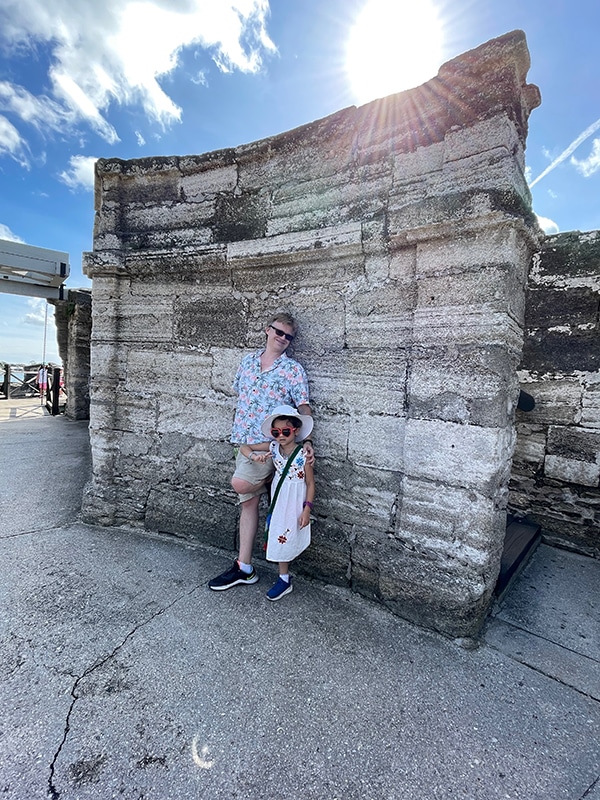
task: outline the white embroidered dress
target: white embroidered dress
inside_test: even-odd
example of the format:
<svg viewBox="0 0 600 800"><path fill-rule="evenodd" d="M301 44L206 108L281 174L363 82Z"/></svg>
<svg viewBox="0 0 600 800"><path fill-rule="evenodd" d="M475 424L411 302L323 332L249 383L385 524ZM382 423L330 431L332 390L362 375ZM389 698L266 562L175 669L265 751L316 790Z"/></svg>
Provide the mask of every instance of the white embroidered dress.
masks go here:
<svg viewBox="0 0 600 800"><path fill-rule="evenodd" d="M305 457L301 449L293 461L284 479L273 511L269 528L266 559L275 562L290 562L309 546L311 538L310 523L305 528L299 528L299 518L302 512L304 501L306 497L305 469ZM272 441L270 445L275 470L275 474L272 484L272 490L274 493L288 459L280 451L278 442Z"/></svg>

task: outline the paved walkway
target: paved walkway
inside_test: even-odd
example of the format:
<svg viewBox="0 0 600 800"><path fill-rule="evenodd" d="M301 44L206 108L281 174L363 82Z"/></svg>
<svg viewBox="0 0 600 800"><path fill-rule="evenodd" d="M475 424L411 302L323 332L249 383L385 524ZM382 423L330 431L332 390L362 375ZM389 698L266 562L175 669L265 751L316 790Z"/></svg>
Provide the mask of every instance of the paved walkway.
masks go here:
<svg viewBox="0 0 600 800"><path fill-rule="evenodd" d="M300 579L292 595L272 605L263 598L273 572L260 564L261 583L216 594L206 589L207 580L227 565L231 554L122 529L104 529L83 524L76 518L89 469L87 425L38 413L7 413L0 400L0 639L0 796L9 800L109 800L261 799L298 798L305 800L434 800L439 799L600 800L599 582L600 562L542 546L491 620L480 648L471 650L411 625L346 590Z"/></svg>

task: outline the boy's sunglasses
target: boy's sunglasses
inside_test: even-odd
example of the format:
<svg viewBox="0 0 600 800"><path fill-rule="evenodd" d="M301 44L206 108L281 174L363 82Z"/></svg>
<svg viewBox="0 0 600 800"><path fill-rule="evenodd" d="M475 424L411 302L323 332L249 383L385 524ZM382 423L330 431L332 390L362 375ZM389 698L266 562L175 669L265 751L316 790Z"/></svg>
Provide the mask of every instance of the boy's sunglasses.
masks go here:
<svg viewBox="0 0 600 800"><path fill-rule="evenodd" d="M278 438L280 435L284 437L288 437L292 433L292 429L288 427L282 429L272 428L271 430L271 434L274 438Z"/></svg>
<svg viewBox="0 0 600 800"><path fill-rule="evenodd" d="M289 342L291 342L295 339L294 335L289 334L278 328L272 325L268 326L273 329L278 336L283 337Z"/></svg>

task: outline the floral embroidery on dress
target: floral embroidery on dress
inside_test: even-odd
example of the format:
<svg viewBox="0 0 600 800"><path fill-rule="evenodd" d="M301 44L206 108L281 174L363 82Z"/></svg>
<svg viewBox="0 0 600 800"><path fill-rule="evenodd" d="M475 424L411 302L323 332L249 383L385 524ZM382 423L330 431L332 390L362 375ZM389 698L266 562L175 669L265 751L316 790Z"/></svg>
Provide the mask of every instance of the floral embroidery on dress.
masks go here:
<svg viewBox="0 0 600 800"><path fill-rule="evenodd" d="M286 543L288 540L286 534L290 533L289 529L287 529L284 534L279 535L278 540L279 543L282 544Z"/></svg>

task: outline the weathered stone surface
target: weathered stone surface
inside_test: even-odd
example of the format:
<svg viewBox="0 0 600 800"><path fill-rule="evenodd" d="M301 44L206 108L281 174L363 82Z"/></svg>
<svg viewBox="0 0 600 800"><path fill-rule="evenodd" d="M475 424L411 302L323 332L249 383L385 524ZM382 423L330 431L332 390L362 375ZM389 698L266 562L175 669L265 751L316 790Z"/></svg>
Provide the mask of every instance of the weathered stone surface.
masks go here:
<svg viewBox="0 0 600 800"><path fill-rule="evenodd" d="M512 455L512 432L509 428L499 429L468 425L463 425L435 420L425 420L409 419L406 424L404 452L404 472L416 478L424 478L453 486L483 490L486 495L493 495L501 483L506 465L506 458Z"/></svg>
<svg viewBox="0 0 600 800"><path fill-rule="evenodd" d="M544 468L544 472L547 477L559 480L566 483L573 483L583 486L598 487L600 480L600 463L592 463L577 459L553 455L547 455L545 459Z"/></svg>
<svg viewBox="0 0 600 800"><path fill-rule="evenodd" d="M503 511L490 502L490 498L468 489L442 485L438 482L405 477L402 484L402 503L398 516L395 537L406 545L425 552L431 548L447 553L449 558L461 559L474 566L484 562L490 549L495 552L500 548L498 517L503 517Z"/></svg>
<svg viewBox="0 0 600 800"><path fill-rule="evenodd" d="M535 398L536 406L531 413L518 412L518 439L511 483L510 509L540 524L547 540L598 557L600 553L600 351L600 231L588 233L575 232L548 237L531 271L527 295L526 334L520 373L524 389Z"/></svg>
<svg viewBox="0 0 600 800"><path fill-rule="evenodd" d="M98 340L111 341L114 336L114 316L113 309L116 304L119 308L119 327L118 334L121 340L136 343L153 342L157 344L172 342L174 322L172 296L155 297L153 303L140 304L136 298L122 298L117 302L94 302L94 338Z"/></svg>
<svg viewBox="0 0 600 800"><path fill-rule="evenodd" d="M227 166L207 169L201 172L191 173L186 169L179 182L180 196L188 202L203 202L207 196L225 191L231 191L236 188L238 181L238 171L236 165L232 164Z"/></svg>
<svg viewBox="0 0 600 800"><path fill-rule="evenodd" d="M530 425L520 420L526 415L517 414L518 436L513 457L513 476L517 473L524 475L534 474L542 467L546 451L546 429L540 425Z"/></svg>
<svg viewBox="0 0 600 800"><path fill-rule="evenodd" d="M590 277L597 275L598 263L600 251L600 231L583 232L573 231L548 237L544 246L542 256L533 272L533 286L544 285L557 285L565 288L570 285L581 286L590 285Z"/></svg>
<svg viewBox="0 0 600 800"><path fill-rule="evenodd" d="M516 380L506 381L512 367L512 361L505 348L497 346L451 346L419 348L411 366L408 393L408 415L415 418L444 420L450 422L496 427L505 427L512 419L516 395Z"/></svg>
<svg viewBox="0 0 600 800"><path fill-rule="evenodd" d="M196 539L208 544L223 548L233 549L235 545L232 532L235 531L238 513L232 497L226 499L221 492L218 496L209 488L199 487L194 490L168 485L162 485L153 488L150 492L145 512L145 523L150 529L192 540ZM187 512L184 516L179 512L182 506L186 506Z"/></svg>
<svg viewBox="0 0 600 800"><path fill-rule="evenodd" d="M235 347L245 334L244 315L244 307L242 301L231 298L230 293L213 289L212 293L195 299L180 297L176 301L174 310L176 323L175 335L178 343L183 345L200 346L204 345L208 347L215 343L225 346Z"/></svg>
<svg viewBox="0 0 600 800"><path fill-rule="evenodd" d="M582 287L574 286L567 291L555 287L541 288L529 288L527 296L527 314L526 319L528 328L532 329L541 328L549 329L553 327L574 332L578 329L592 328L596 325L598 313L598 292L589 287Z"/></svg>
<svg viewBox="0 0 600 800"><path fill-rule="evenodd" d="M462 564L450 565L447 561L433 557L419 557L412 549L399 545L382 549L379 565L380 574L379 589L379 599L394 612L424 627L436 627L435 619L442 616L446 619L447 631L451 636L459 631L476 632L485 615L489 600L489 591L479 570L468 570Z"/></svg>
<svg viewBox="0 0 600 800"><path fill-rule="evenodd" d="M332 415L349 414L360 407L364 402L364 390L365 384L377 386L377 391L372 393L368 409L370 415L403 415L405 403L405 375L408 363L408 356L406 351L393 347L383 347L373 350L365 350L343 349L326 363L319 353L308 355L302 360L311 380L311 392L313 400L324 412L329 409ZM322 335L324 340L323 348L332 341L325 330ZM311 325L311 338L315 335Z"/></svg>
<svg viewBox="0 0 600 800"><path fill-rule="evenodd" d="M475 633L486 610L499 568L509 470L514 443L513 414L518 392L516 368L521 356L526 275L538 235L522 167L528 114L540 100L536 89L525 84L529 58L523 35L517 31L450 62L425 85L254 143L201 156L97 162L94 253L85 257L86 270L94 282L93 373L91 435L95 469L85 503L86 517L104 524L124 521L221 546L233 546L237 520L227 442L234 403L231 386L241 355L263 344L265 323L275 310L289 310L300 322L293 353L308 369L316 424L318 498L312 545L294 567L376 598L404 616L457 637Z"/></svg>
<svg viewBox="0 0 600 800"><path fill-rule="evenodd" d="M131 349L128 354L127 363L127 380L128 390L141 396L160 392L161 396L166 395L184 399L196 400L210 389L213 359L210 355L177 351L162 352L152 347L152 349L137 350Z"/></svg>
<svg viewBox="0 0 600 800"><path fill-rule="evenodd" d="M81 420L89 418L90 392L90 347L92 316L91 301L92 303L91 290L69 290L67 300L49 300L55 307L55 319L57 330L57 342L63 366L64 382L67 398L65 414L72 419Z"/></svg>
<svg viewBox="0 0 600 800"><path fill-rule="evenodd" d="M600 368L600 354L598 334L594 331L586 331L579 335L573 335L569 330L559 331L534 332L527 338L524 349L524 357L526 361L536 364L537 371L543 372L556 371L560 373L571 373L578 371L596 373Z"/></svg>
<svg viewBox="0 0 600 800"><path fill-rule="evenodd" d="M583 381L583 389L581 407L581 414L580 421L583 426L588 429L600 429L600 374L597 373L593 376L587 376L587 380Z"/></svg>
<svg viewBox="0 0 600 800"><path fill-rule="evenodd" d="M215 431L225 436L230 429L232 416L232 403L209 391L204 398L195 401L182 397L170 397L159 403L157 423L157 429L161 434L174 432L181 433L200 439L215 439Z"/></svg>
<svg viewBox="0 0 600 800"><path fill-rule="evenodd" d="M405 462L404 454L405 428L406 422L402 417L394 416L375 415L370 413L357 415L352 419L349 430L348 447L348 457L350 461L358 466L375 468L397 472L401 471Z"/></svg>
<svg viewBox="0 0 600 800"><path fill-rule="evenodd" d="M579 426L575 428L558 427L553 426L548 429L547 450L548 454L581 460L590 463L595 463L600 460L600 433L593 432Z"/></svg>
<svg viewBox="0 0 600 800"><path fill-rule="evenodd" d="M337 585L348 585L351 554L352 526L335 520L322 517L315 523L311 524L311 531L312 541L311 545L294 563L294 570Z"/></svg>

